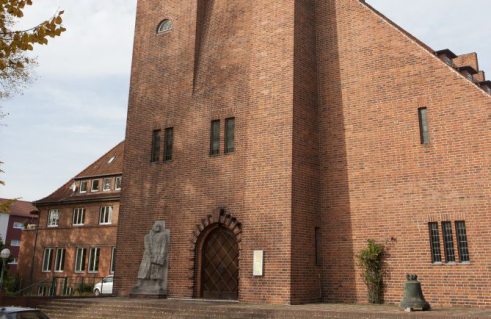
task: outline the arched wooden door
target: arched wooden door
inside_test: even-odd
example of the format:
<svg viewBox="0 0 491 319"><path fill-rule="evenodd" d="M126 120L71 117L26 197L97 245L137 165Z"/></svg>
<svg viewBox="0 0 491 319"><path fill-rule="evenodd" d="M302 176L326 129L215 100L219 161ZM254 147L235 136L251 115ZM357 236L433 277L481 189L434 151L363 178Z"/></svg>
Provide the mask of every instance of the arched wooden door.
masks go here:
<svg viewBox="0 0 491 319"><path fill-rule="evenodd" d="M218 227L209 234L205 240L202 253L202 269L201 294L203 298L216 299L238 299L238 274L239 276L238 259L239 253L237 240L233 232L225 227Z"/></svg>

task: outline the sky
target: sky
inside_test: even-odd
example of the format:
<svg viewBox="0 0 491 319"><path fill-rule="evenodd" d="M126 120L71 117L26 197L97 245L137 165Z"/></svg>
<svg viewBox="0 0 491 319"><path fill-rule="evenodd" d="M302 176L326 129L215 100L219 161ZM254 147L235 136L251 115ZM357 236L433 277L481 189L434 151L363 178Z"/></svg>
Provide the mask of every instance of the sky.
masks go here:
<svg viewBox="0 0 491 319"><path fill-rule="evenodd" d="M96 160L111 148L124 139L136 8L136 0L45 0L34 1L34 5L27 10L21 26L30 27L51 16L59 9L64 10L64 25L68 31L59 38L51 40L48 46L35 46L35 53L38 57L39 66L36 70L36 80L23 94L3 103L3 110L10 114L0 124L0 161L6 163L1 167L5 172L0 178L6 182L6 186L0 186L0 198L20 198L31 201L40 199L50 194ZM370 4L435 50L449 48L457 54L477 52L479 56L480 68L491 75L491 20L489 16L489 0L366 0Z"/></svg>

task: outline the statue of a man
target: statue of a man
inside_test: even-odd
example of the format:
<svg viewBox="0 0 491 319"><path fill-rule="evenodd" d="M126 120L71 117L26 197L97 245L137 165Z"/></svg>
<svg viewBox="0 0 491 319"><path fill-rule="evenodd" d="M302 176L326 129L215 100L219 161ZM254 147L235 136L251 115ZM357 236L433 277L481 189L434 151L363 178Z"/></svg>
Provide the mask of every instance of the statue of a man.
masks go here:
<svg viewBox="0 0 491 319"><path fill-rule="evenodd" d="M144 254L138 273L139 284L144 280L164 280L164 267L167 256L167 251L166 236L160 224L156 222L148 234L144 238Z"/></svg>
<svg viewBox="0 0 491 319"><path fill-rule="evenodd" d="M144 252L137 277L138 281L136 286L130 291L130 297L135 297L139 295L156 296L165 298L167 295L168 258L168 247L170 239L170 230L165 229L165 221L156 221L149 233L144 236Z"/></svg>

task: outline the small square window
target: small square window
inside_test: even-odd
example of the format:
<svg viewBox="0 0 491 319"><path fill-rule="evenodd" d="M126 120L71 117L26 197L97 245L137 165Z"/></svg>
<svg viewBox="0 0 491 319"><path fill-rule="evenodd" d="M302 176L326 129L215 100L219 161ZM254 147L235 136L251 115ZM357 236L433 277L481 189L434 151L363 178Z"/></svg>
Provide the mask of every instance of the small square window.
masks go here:
<svg viewBox="0 0 491 319"><path fill-rule="evenodd" d="M80 193L86 193L87 191L87 185L88 181L86 180L82 181L80 183Z"/></svg>
<svg viewBox="0 0 491 319"><path fill-rule="evenodd" d="M103 181L103 191L110 191L111 189L111 178L105 178Z"/></svg>
<svg viewBox="0 0 491 319"><path fill-rule="evenodd" d="M18 222L14 222L13 227L15 229L21 229L23 230L25 228L23 223Z"/></svg>
<svg viewBox="0 0 491 319"><path fill-rule="evenodd" d="M115 190L121 190L122 182L122 177L120 176L118 177L116 177L115 184Z"/></svg>
<svg viewBox="0 0 491 319"><path fill-rule="evenodd" d="M100 180L92 180L92 185L91 192L98 192L99 190L99 188Z"/></svg>
<svg viewBox="0 0 491 319"><path fill-rule="evenodd" d="M19 240L13 239L15 240L11 240L10 246L13 247L19 247L21 243L21 241Z"/></svg>

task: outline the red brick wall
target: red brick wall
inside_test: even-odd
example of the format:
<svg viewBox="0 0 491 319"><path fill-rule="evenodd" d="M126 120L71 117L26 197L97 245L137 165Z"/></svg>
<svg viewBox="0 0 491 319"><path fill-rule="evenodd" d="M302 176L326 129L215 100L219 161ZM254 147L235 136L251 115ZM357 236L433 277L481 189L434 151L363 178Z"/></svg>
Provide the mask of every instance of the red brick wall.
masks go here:
<svg viewBox="0 0 491 319"><path fill-rule="evenodd" d="M47 278L68 276L75 281L74 277L98 278L110 275L110 268L112 247L116 246L116 238L119 209L119 202L113 201L78 204L68 204L61 206L40 207L40 221L37 240L35 243L35 230L23 230L18 269L25 287L30 280L31 268L33 268L33 284ZM76 248L87 248L87 259L89 254L89 247L100 247L100 255L99 270L96 274L88 273L87 262L85 273L75 273ZM42 271L44 248L66 248L64 272L54 272L56 249L53 253L52 271L48 273ZM112 225L99 225L99 210L101 206L113 206L113 212ZM50 209L60 209L59 227L47 227L47 214ZM85 225L74 227L72 221L74 208L85 208ZM36 248L34 263L32 263L34 244Z"/></svg>
<svg viewBox="0 0 491 319"><path fill-rule="evenodd" d="M292 304L320 301L321 297L321 282L320 273L321 267L316 262L315 237L315 228L321 226L320 220L319 177L320 173L319 166L318 111L317 107L318 103L316 57L315 0L295 1L295 14L294 73L293 82L294 86L293 101L293 145L292 234Z"/></svg>
<svg viewBox="0 0 491 319"><path fill-rule="evenodd" d="M247 302L296 303L316 301L364 302L366 298L366 289L356 265L356 256L370 238L386 244L388 251L385 301L394 303L401 299L406 272L420 275L428 301L435 305L489 305L490 232L487 226L489 205L489 110L491 97L437 58L429 49L357 0L293 1L216 1L208 3L139 0L138 9L125 152L123 193L118 238L116 292L125 296L134 285L143 249L143 238L156 220L165 220L171 232L169 283L169 296L174 297L193 297L195 252L192 233L206 216L222 208L242 222L239 299ZM431 264L428 221L465 220L467 224L471 264L435 265ZM172 162L150 163L152 130L174 127L174 157ZM223 156L224 119L236 117L236 153ZM209 157L210 120L221 120L222 136L221 155ZM428 107L431 143L420 145L418 107ZM265 277L252 278L252 251L265 250ZM315 264L315 229L320 225L322 234L322 267ZM173 32L156 35L158 23L167 18L174 22ZM205 25L195 26L198 6L201 19Z"/></svg>
<svg viewBox="0 0 491 319"><path fill-rule="evenodd" d="M242 223L239 294L242 301L290 303L291 277L290 271L292 172L292 158L293 26L292 21L294 10L293 1L240 1L230 2L216 1L209 7L210 22L201 45L195 85L194 84L197 2L170 1L160 2L140 0L138 7L135 46L126 138L122 207L118 237L118 254L115 285L119 294L126 295L135 284L143 247L143 238L155 220L165 220L171 232L169 282L169 295L175 297L193 297L193 274L194 246L190 244L196 224L218 208L223 208ZM152 130L174 126L174 160L169 163L150 164L150 153ZM223 155L224 120L233 115L236 119L236 150L234 154ZM220 156L209 157L210 120L221 119L222 141ZM265 249L265 277L252 278L252 256L255 249ZM174 31L157 36L155 31L158 23L167 17L174 22Z"/></svg>
<svg viewBox="0 0 491 319"><path fill-rule="evenodd" d="M355 262L355 254L359 252L370 238L386 244L388 251L385 302L398 303L402 297L406 273L419 274L427 301L436 306L459 305L491 305L490 288L491 233L489 229L490 198L489 193L491 143L489 115L491 97L384 20L362 3L352 0L318 1L317 22L320 84L320 127L322 182L322 214L324 241L324 260L323 272L325 297L327 301L362 302L366 300L366 290ZM471 264L432 265L427 221L447 221L466 220ZM428 107L431 141L429 145L420 145L418 118L418 107Z"/></svg>
<svg viewBox="0 0 491 319"><path fill-rule="evenodd" d="M32 224L37 222L36 218L32 218L12 215L9 217L8 232L7 230L6 242L9 246L8 247L11 252L11 257L18 259L19 255L20 247L16 246L11 246L12 240L21 240L22 233L22 229L17 229L13 227L14 223L20 223L24 225L25 222ZM16 274L17 272L18 265L11 264L8 266L10 273Z"/></svg>

